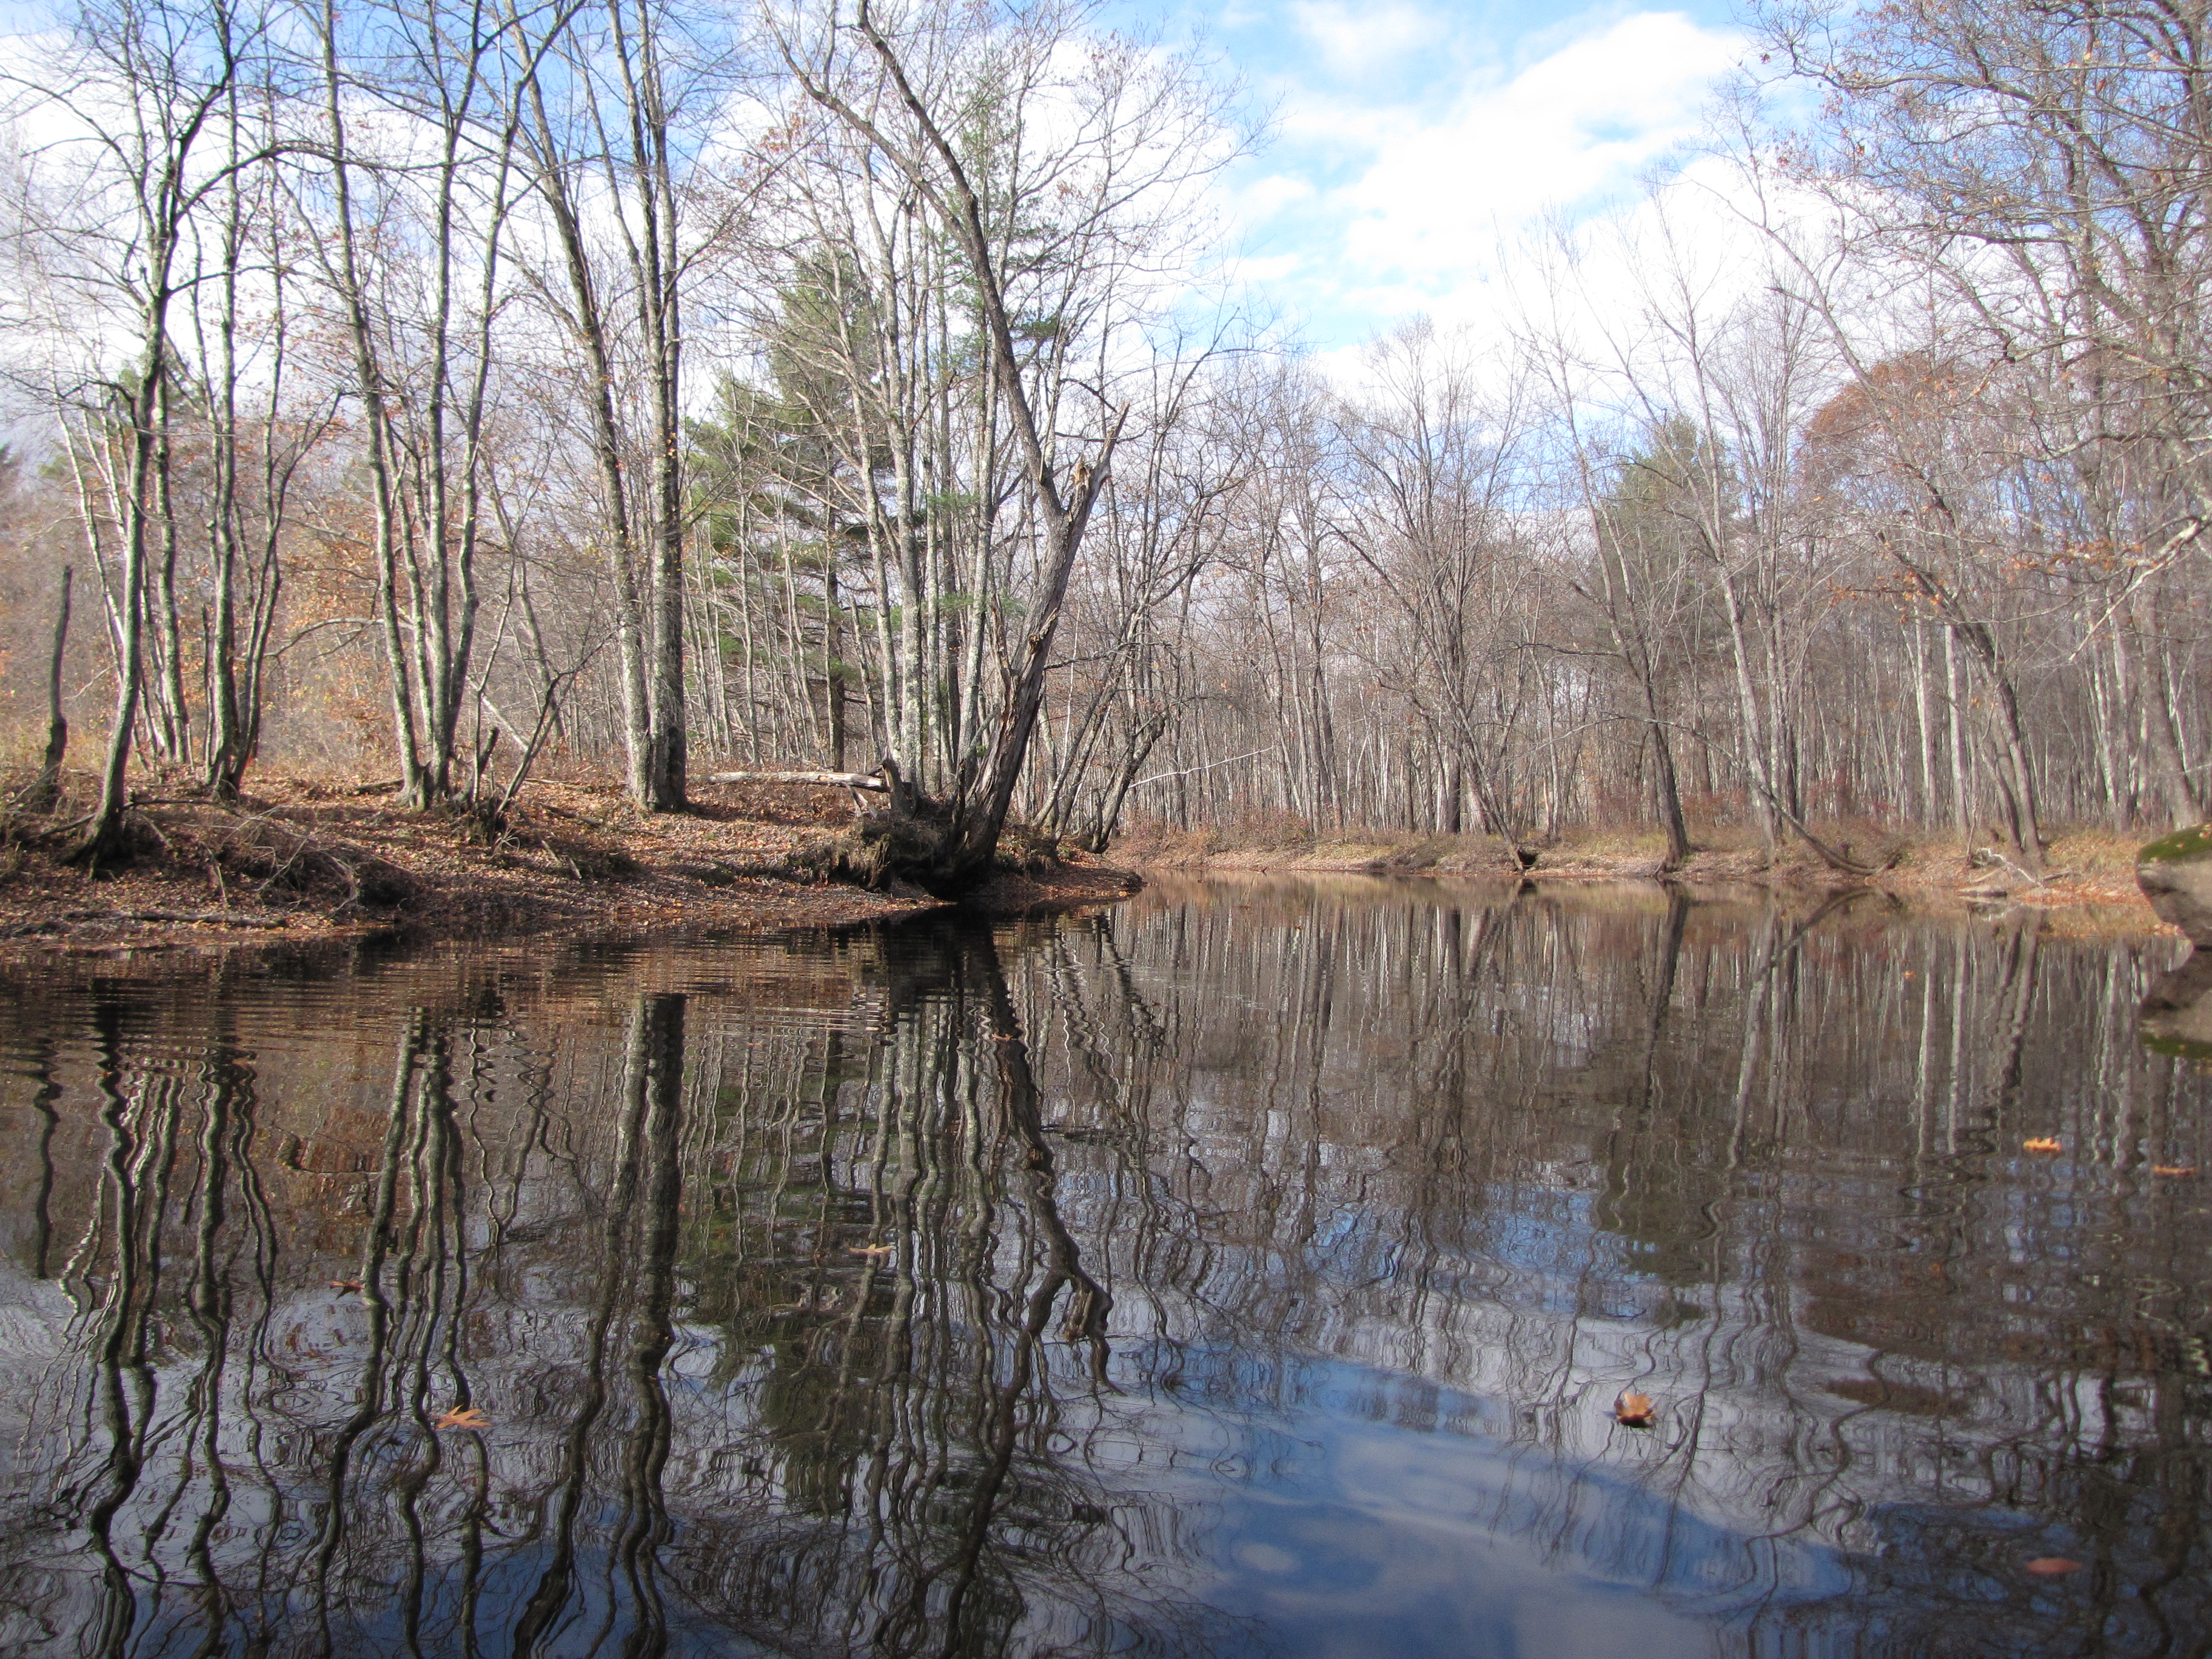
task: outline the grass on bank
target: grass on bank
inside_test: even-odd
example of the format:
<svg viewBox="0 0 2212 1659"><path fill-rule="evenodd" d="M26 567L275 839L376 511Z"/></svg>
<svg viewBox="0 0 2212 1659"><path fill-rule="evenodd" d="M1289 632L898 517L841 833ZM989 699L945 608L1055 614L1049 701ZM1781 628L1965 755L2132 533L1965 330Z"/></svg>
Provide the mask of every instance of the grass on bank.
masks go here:
<svg viewBox="0 0 2212 1659"><path fill-rule="evenodd" d="M1184 830L1159 821L1135 821L1115 841L1108 857L1135 865L1362 866L1407 873L1511 873L1512 867L1501 840L1488 835L1451 836L1359 826L1319 828L1293 815L1279 812ZM1967 885L1990 873L1972 855L1990 842L1942 833L1911 834L1863 820L1813 826L1832 844L1903 880ZM1588 828L1537 841L1536 873L1653 873L1664 864L1664 833L1651 828ZM2136 854L2154 836L2072 826L2046 834L2048 879L2134 892ZM1768 860L1754 830L1738 824L1693 828L1692 854L1684 873L1818 875L1826 868L1811 849L1793 837L1785 839Z"/></svg>

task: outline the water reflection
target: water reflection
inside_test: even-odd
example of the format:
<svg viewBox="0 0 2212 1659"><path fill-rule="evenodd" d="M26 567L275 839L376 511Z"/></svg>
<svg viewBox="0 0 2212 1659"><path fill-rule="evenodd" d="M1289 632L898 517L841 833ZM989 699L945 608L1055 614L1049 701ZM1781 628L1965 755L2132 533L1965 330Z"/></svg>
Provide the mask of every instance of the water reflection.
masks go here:
<svg viewBox="0 0 2212 1659"><path fill-rule="evenodd" d="M32 1654L2200 1653L2210 1639L2205 1186L2161 1170L2211 1165L2199 1069L2135 1042L2134 1009L2175 950L2071 923L1937 921L1855 903L1696 902L1655 890L1522 893L1353 882L1170 885L1103 916L991 932L942 921L845 939L428 953L23 981L0 1022L0 1123L15 1148L0 1182L0 1650ZM1648 1433L1612 1421L1623 1386L1660 1401Z"/></svg>

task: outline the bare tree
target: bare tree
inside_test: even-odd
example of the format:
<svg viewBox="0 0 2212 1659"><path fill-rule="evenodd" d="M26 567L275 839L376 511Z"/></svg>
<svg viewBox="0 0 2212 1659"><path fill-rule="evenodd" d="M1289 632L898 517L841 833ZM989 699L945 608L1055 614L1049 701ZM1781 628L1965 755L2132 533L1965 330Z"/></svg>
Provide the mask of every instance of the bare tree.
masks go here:
<svg viewBox="0 0 2212 1659"><path fill-rule="evenodd" d="M1215 104L1186 76L1130 47L1103 45L1071 76L1057 51L1075 26L1072 13L1039 5L992 27L918 14L886 18L864 6L849 25L834 11L784 19L775 38L793 78L867 164L889 168L897 187L887 203L863 185L856 221L916 231L923 221L950 252L939 280L967 294L974 311L957 319L940 305L932 320L941 341L957 325L983 365L964 412L975 582L972 593L1016 625L1000 663L986 666L981 634L931 629L932 596L955 568L948 548L934 562L916 449L894 441L892 501L868 515L889 532L903 607L892 692L908 771L931 776L926 711L933 697L968 713L943 723L959 744L935 878L957 885L988 865L1012 806L1037 726L1071 577L1129 413L1117 389L1114 348L1133 332L1146 300L1139 255L1168 235L1186 206L1188 186L1223 158ZM1024 592L1006 590L1013 567L994 543L997 508L1018 478L1018 531L1036 561ZM1030 110L1060 99L1060 142L1040 142ZM896 234L857 250L895 283ZM886 326L902 328L908 318L896 286L878 299ZM947 462L953 407L937 410L938 453ZM965 655L965 689L951 684Z"/></svg>
<svg viewBox="0 0 2212 1659"><path fill-rule="evenodd" d="M1459 802L1471 790L1486 830L1504 840L1517 864L1533 863L1514 821L1506 774L1522 722L1525 655L1510 606L1524 551L1513 532L1511 513L1525 422L1509 399L1492 405L1477 395L1474 365L1452 351L1424 320L1379 345L1371 361L1377 392L1340 422L1352 489L1366 510L1344 514L1338 528L1398 613L1407 652L1390 668L1448 758L1442 781L1442 828L1459 831Z"/></svg>
<svg viewBox="0 0 2212 1659"><path fill-rule="evenodd" d="M114 216L90 239L72 219L41 215L35 231L51 242L46 268L64 274L59 288L124 325L131 341L127 363L97 362L70 399L92 452L78 451L81 465L112 458L108 495L116 540L113 568L95 556L109 602L117 684L98 801L76 855L96 866L120 855L129 766L152 657L159 665L163 750L180 760L189 752L176 574L179 530L172 484L173 439L180 394L174 307L205 274L194 262L196 222L212 203L232 202L242 173L268 161L274 149L260 131L241 135L240 94L264 70L265 19L222 3L185 8L125 3L83 7L73 20L73 57L63 87L20 88L18 98L51 112L68 130L52 160L72 176L77 205ZM98 508L86 492L87 528L99 553Z"/></svg>

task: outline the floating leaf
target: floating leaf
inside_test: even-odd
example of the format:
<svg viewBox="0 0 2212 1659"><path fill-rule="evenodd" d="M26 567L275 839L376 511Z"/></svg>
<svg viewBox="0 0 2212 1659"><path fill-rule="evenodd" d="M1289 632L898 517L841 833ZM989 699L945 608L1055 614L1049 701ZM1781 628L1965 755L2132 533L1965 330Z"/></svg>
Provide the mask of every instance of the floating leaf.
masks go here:
<svg viewBox="0 0 2212 1659"><path fill-rule="evenodd" d="M363 1289L362 1282L358 1280L334 1279L327 1281L328 1288L335 1291L350 1292L358 1292Z"/></svg>
<svg viewBox="0 0 2212 1659"><path fill-rule="evenodd" d="M2196 1166L2191 1165L2153 1165L2152 1172L2155 1176L2182 1177L2193 1176L2197 1172Z"/></svg>
<svg viewBox="0 0 2212 1659"><path fill-rule="evenodd" d="M482 1410L472 1407L455 1407L445 1412L434 1420L432 1427L438 1430L454 1429L481 1431L489 1427L489 1419Z"/></svg>
<svg viewBox="0 0 2212 1659"><path fill-rule="evenodd" d="M868 1257L882 1257L895 1254L895 1246L889 1243L873 1246L848 1246L848 1253L856 1255Z"/></svg>
<svg viewBox="0 0 2212 1659"><path fill-rule="evenodd" d="M1625 1425L1634 1427L1648 1427L1651 1424L1656 1408L1653 1400L1643 1393L1629 1390L1622 1393L1616 1401L1613 1410L1616 1419Z"/></svg>
<svg viewBox="0 0 2212 1659"><path fill-rule="evenodd" d="M2056 1557L2045 1557L2031 1560L2025 1564L2027 1571L2036 1575L2045 1577L2060 1577L2079 1571L2084 1564L2070 1559Z"/></svg>
<svg viewBox="0 0 2212 1659"><path fill-rule="evenodd" d="M2038 1137L2026 1139L2022 1144L2024 1150L2031 1152L2046 1154L2055 1154L2062 1152L2062 1143L2058 1139L2051 1137Z"/></svg>

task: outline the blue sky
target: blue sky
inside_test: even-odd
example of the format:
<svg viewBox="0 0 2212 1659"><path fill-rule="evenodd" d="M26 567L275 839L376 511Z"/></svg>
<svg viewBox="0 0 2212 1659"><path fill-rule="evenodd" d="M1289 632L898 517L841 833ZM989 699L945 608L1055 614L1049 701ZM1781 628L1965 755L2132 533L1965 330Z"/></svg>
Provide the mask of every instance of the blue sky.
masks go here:
<svg viewBox="0 0 2212 1659"><path fill-rule="evenodd" d="M1415 312L1449 323L1474 320L1494 305L1495 251L1556 212L1583 219L1632 200L1639 177L1698 138L1711 89L1745 49L1741 23L1729 4L1602 5L1575 11L1513 0L1228 0L1166 9L1118 0L1107 15L1115 23L1201 36L1274 117L1271 140L1224 180L1231 240L1246 293L1320 353L1339 354Z"/></svg>
<svg viewBox="0 0 2212 1659"><path fill-rule="evenodd" d="M1746 49L1735 0L1640 6L1626 0L1571 9L1523 0L1102 0L1101 21L1133 33L1202 41L1208 57L1243 81L1252 108L1273 112L1269 137L1257 153L1237 161L1220 182L1219 198L1234 288L1249 308L1331 362L1347 365L1364 341L1414 313L1478 325L1500 311L1497 252L1556 212L1580 221L1634 200L1638 178L1698 139L1712 87ZM19 0L0 0L0 32L25 28L51 9Z"/></svg>

